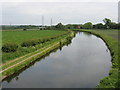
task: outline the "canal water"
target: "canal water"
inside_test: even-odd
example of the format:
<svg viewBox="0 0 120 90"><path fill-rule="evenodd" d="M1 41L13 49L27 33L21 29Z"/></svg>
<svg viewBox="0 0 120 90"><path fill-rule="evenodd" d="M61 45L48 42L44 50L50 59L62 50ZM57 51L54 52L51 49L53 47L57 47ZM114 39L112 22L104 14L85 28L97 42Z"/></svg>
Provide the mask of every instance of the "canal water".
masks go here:
<svg viewBox="0 0 120 90"><path fill-rule="evenodd" d="M31 66L20 73L17 75L13 77L15 78L9 79L9 78L2 82L2 87L5 88L94 88L98 84L100 80L106 76L108 76L111 65L111 57L110 52L107 47L103 40L91 34L82 32L78 32L80 33L77 33L75 38L72 39L72 43L67 46L63 46L62 49L63 50L57 50L57 51L52 53L48 56L47 56L43 59L35 63Z"/></svg>

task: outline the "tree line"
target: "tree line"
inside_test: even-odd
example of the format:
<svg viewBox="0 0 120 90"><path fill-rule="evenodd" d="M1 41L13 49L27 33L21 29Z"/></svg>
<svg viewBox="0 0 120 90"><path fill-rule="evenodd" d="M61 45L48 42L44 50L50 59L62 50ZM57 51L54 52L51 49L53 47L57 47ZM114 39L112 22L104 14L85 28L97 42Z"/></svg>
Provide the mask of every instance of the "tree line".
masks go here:
<svg viewBox="0 0 120 90"><path fill-rule="evenodd" d="M37 25L2 25L2 30L16 29L20 29L24 30L33 29L48 30L57 30L72 29L120 29L120 23L112 22L113 21L107 18L106 18L103 20L104 24L102 23L92 24L92 22L88 22L84 24L71 24L63 25L62 23L58 23L57 25L48 26L44 26L44 27L40 25L36 26Z"/></svg>
<svg viewBox="0 0 120 90"><path fill-rule="evenodd" d="M120 29L120 23L112 22L110 19L106 18L103 20L104 24L102 23L93 24L90 22L84 23L86 24L80 24L78 25L76 24L77 25L73 24L74 25L70 24L66 25L68 28L69 29ZM78 28L78 26L79 26L79 27Z"/></svg>

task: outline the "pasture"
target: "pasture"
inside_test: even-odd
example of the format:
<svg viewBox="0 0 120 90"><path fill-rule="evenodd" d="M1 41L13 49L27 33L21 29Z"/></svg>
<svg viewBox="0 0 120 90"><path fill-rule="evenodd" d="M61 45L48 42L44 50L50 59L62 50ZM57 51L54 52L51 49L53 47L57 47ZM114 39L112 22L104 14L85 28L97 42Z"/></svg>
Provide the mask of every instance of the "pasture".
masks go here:
<svg viewBox="0 0 120 90"><path fill-rule="evenodd" d="M56 36L64 33L67 31L63 31L51 30L34 30L30 31L2 31L2 44L10 42L13 42L19 44L24 41L28 40L42 38L40 39L44 38L48 38L52 36Z"/></svg>
<svg viewBox="0 0 120 90"><path fill-rule="evenodd" d="M114 39L114 40L118 40L118 34L119 30L92 30L96 33L98 33L103 35L108 36Z"/></svg>

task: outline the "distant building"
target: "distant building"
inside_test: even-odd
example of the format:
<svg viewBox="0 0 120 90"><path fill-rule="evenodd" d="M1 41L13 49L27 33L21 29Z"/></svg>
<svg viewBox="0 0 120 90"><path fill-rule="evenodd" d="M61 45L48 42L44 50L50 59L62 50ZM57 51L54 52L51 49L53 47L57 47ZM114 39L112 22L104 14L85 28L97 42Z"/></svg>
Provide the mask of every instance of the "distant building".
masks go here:
<svg viewBox="0 0 120 90"><path fill-rule="evenodd" d="M41 30L45 30L47 28L45 27L41 26L43 27L37 27Z"/></svg>
<svg viewBox="0 0 120 90"><path fill-rule="evenodd" d="M118 23L120 23L120 0L118 3Z"/></svg>

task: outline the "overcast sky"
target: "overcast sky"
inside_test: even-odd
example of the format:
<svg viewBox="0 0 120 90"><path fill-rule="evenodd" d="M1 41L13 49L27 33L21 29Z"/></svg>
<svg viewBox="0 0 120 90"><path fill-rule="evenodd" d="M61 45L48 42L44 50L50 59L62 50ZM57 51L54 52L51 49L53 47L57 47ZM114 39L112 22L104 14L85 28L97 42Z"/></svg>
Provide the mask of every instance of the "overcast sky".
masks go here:
<svg viewBox="0 0 120 90"><path fill-rule="evenodd" d="M80 24L88 22L96 23L100 23L105 18L109 18L114 21L117 22L118 20L118 2L119 0L82 0L49 0L49 3L48 0L44 0L44 3L43 0L39 0L39 3L38 0L29 0L29 3L28 0L24 0L24 3L23 0L9 0L12 2L8 2L8 0L5 0L1 3L2 5L2 13L2 24L40 24L41 26L42 20L42 16L44 16L44 22L46 25L50 25L50 21L52 17L53 23L54 24L58 24L56 23L61 22L64 24L70 24L68 23L75 24Z"/></svg>

